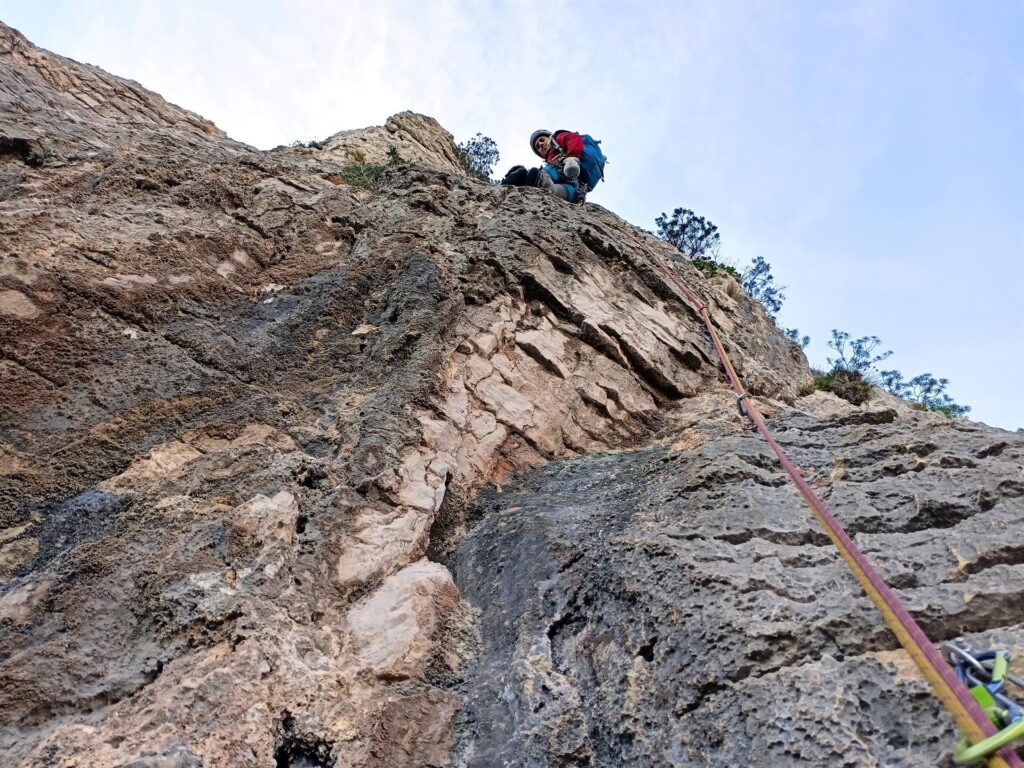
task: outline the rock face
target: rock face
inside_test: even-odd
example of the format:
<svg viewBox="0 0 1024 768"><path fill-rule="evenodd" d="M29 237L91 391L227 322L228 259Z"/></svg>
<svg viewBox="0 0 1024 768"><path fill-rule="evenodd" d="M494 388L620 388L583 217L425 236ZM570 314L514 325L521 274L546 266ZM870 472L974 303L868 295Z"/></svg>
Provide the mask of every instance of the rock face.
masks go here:
<svg viewBox="0 0 1024 768"><path fill-rule="evenodd" d="M471 514L481 522L460 543L450 565L465 600L479 608L483 652L468 681L460 750L462 765L741 765L933 766L948 761L954 728L773 459L767 445L736 420L731 424L702 419L680 444L552 463L506 489L480 493ZM1024 653L1024 573L1021 548L1011 533L1024 517L1023 439L877 404L870 408L838 407L819 395L778 411L771 423L785 449L821 489L846 526L933 639L1003 627L970 640L978 647L998 645Z"/></svg>
<svg viewBox="0 0 1024 768"><path fill-rule="evenodd" d="M430 118L403 112L380 127L337 134L320 146L257 152L139 86L35 48L0 24L0 693L0 750L17 766L327 766L733 764L757 749L779 763L820 760L820 750L838 750L849 765L918 764L941 753L949 727L761 447L739 421L700 323L648 261L648 248L671 260L672 250L598 206L569 207L538 190L495 188L463 172L449 134ZM935 637L1013 626L1019 547L992 531L1020 516L1021 439L998 430L946 423L891 402L850 409L825 396L797 397L810 375L803 356L734 284L713 285L685 262L674 268L708 306L751 393L760 396L790 445Z"/></svg>

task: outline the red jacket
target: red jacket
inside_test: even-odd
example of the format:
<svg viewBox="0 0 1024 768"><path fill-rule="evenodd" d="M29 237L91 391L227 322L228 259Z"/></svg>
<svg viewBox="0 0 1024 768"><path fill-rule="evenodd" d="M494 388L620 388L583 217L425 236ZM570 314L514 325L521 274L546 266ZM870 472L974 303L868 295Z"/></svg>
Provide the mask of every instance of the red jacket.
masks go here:
<svg viewBox="0 0 1024 768"><path fill-rule="evenodd" d="M574 157L579 158L583 155L584 143L581 134L568 131L557 131L552 135L553 143L545 159L547 163L555 165L566 157Z"/></svg>

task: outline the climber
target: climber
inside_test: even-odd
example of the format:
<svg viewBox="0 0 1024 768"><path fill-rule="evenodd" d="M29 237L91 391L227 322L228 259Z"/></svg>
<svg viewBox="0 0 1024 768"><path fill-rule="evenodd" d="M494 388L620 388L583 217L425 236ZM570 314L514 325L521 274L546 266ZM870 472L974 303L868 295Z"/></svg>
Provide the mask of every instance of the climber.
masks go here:
<svg viewBox="0 0 1024 768"><path fill-rule="evenodd" d="M600 142L587 135L561 130L553 132L544 129L533 132L530 139L530 145L535 154L546 161L543 167L529 170L522 166L514 166L503 179L502 184L520 186L536 186L547 189L565 201L583 203L587 193L602 179L606 159L599 147Z"/></svg>

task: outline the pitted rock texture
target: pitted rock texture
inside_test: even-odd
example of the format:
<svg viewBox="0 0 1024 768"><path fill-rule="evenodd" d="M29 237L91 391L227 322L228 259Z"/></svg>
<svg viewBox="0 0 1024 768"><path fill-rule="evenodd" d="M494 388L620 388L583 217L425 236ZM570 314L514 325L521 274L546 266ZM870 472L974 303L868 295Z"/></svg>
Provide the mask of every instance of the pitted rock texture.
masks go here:
<svg viewBox="0 0 1024 768"><path fill-rule="evenodd" d="M448 762L461 681L474 657L474 618L439 557L452 550L465 527L465 505L477 488L559 458L639 446L681 428L679 403L724 385L699 321L648 262L648 248L669 260L673 250L596 205L569 207L541 191L496 188L462 172L449 135L433 119L403 112L382 127L338 134L320 149L299 147L261 153L227 138L209 123L128 82L35 48L0 24L0 626L0 747L6 764L21 766L427 766ZM791 401L810 375L801 351L782 337L756 304L682 263L675 268L710 309L753 394ZM345 165L394 156L404 157L373 187L345 184Z"/></svg>
<svg viewBox="0 0 1024 768"><path fill-rule="evenodd" d="M448 562L464 599L479 613L480 660L464 685L456 764L467 766L755 765L916 766L950 765L956 729L810 514L763 441L739 420L707 420L700 398L679 407L697 412L693 425L676 444L554 462L510 486L481 493L469 514L476 523ZM859 409L820 393L777 410L768 425L935 642L966 634L974 647L1007 647L1019 658L1024 649L1024 554L1014 533L1024 521L1024 436L923 414L880 398ZM724 397L717 412L729 412Z"/></svg>

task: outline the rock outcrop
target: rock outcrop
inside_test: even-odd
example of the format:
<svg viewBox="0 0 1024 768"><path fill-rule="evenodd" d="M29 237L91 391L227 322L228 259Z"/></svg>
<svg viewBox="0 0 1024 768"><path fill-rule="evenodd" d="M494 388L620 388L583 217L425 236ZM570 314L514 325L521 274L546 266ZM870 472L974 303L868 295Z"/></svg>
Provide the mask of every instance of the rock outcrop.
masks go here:
<svg viewBox="0 0 1024 768"><path fill-rule="evenodd" d="M336 134L321 145L257 152L140 86L38 49L0 24L0 402L0 748L12 766L99 766L730 765L756 749L777 765L814 761L834 749L851 765L930 765L951 741L948 725L760 445L739 420L701 324L649 262L648 248L671 260L673 250L596 205L569 207L541 191L493 187L463 171L450 136L431 118L403 112L379 127ZM991 531L1021 517L1021 437L979 426L951 424L890 401L851 408L825 395L797 396L811 376L802 354L733 283L711 284L685 261L673 266L707 305L751 393L760 397L786 442L936 638L997 627L1012 645L1020 547Z"/></svg>

